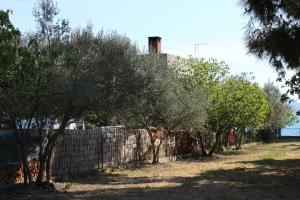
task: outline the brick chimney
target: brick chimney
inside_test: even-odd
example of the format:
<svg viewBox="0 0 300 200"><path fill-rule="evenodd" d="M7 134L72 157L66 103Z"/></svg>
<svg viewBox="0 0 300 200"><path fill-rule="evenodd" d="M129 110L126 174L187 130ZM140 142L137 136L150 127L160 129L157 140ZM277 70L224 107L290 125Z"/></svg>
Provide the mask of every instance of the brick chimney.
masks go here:
<svg viewBox="0 0 300 200"><path fill-rule="evenodd" d="M161 52L161 37L155 36L151 37L148 37L148 41L149 53L153 53L160 54Z"/></svg>

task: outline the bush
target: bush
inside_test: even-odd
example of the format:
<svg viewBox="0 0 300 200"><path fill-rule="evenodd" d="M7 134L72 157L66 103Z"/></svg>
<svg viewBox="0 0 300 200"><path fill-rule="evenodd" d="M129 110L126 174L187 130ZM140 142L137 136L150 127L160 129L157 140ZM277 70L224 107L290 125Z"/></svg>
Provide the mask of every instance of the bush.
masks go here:
<svg viewBox="0 0 300 200"><path fill-rule="evenodd" d="M275 135L274 131L270 129L262 129L258 131L258 138L260 138L260 139L263 143L267 143L274 142L276 136Z"/></svg>

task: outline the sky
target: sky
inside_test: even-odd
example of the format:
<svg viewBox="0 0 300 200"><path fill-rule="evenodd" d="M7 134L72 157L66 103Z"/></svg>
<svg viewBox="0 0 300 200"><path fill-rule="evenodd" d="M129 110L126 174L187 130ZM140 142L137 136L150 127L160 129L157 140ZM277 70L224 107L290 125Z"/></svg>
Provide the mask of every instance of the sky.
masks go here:
<svg viewBox="0 0 300 200"><path fill-rule="evenodd" d="M259 60L255 56L247 54L247 50L244 44L244 40L245 26L249 18L243 15L244 8L239 4L239 0L160 0L66 0L56 0L60 11L59 18L65 18L70 20L70 24L72 28L84 27L91 22L96 32L102 30L106 32L115 31L128 37L139 46L141 50L147 50L147 37L152 36L160 36L162 39L162 52L185 57L189 55L195 56L195 43L205 43L197 47L196 56L200 58L214 58L229 65L232 74L238 74L242 72L253 72L257 82L262 86L266 82L271 81L275 83L277 75L275 71L266 60ZM0 0L0 9L9 9L13 10L12 21L22 32L35 31L35 22L31 12L37 0ZM277 82L276 85L281 86Z"/></svg>

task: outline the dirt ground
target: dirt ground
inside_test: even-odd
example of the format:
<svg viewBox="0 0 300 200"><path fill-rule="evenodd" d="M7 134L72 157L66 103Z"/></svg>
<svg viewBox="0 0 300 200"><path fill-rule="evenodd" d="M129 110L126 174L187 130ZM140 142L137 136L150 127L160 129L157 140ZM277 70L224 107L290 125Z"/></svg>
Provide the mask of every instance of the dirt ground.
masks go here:
<svg viewBox="0 0 300 200"><path fill-rule="evenodd" d="M85 178L78 179L65 183L55 183L55 189L47 189L49 190L27 188L15 189L7 189L0 191L0 199L62 199L66 200L73 199L86 199L125 200L129 199L133 200L143 199L150 200L163 199L161 200L203 199L207 200L218 199L238 200L255 199L266 199L270 200L283 199L300 199L300 140L281 140L280 142L271 144L264 144L254 143L246 146L240 151L228 151L209 160L168 162L156 165L148 165L143 167L131 169L121 169L109 170L105 173Z"/></svg>

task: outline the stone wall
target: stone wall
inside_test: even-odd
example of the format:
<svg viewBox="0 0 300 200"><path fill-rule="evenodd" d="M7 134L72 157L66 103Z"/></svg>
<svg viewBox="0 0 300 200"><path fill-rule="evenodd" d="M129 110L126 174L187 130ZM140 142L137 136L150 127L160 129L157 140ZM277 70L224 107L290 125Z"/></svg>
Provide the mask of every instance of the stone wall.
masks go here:
<svg viewBox="0 0 300 200"><path fill-rule="evenodd" d="M52 163L52 175L58 177L56 178L64 179L97 169L101 169L107 167L116 166L126 162L132 161L136 162L151 159L152 153L151 155L150 139L147 132L143 130L125 131L125 129L120 127L103 127L98 129L86 130L66 130L66 132L60 139L53 152ZM169 142L174 140L167 139L161 146L160 155L162 157L166 156L170 153L169 148L173 145Z"/></svg>
<svg viewBox="0 0 300 200"><path fill-rule="evenodd" d="M51 167L52 171L52 175L60 179L67 179L71 177L90 172L94 170L115 166L128 162L138 162L152 160L152 150L150 142L150 138L146 130L136 130L128 131L121 127L102 127L97 129L77 130L66 130L64 135L59 138L58 142L53 151ZM5 184L23 181L22 164L17 146L15 138L16 136L16 131L2 131L0 135L0 152L0 184ZM160 148L160 158L167 157L174 153L175 143L175 137L170 137L165 139ZM34 153L29 155L28 159L30 164L34 180L39 166L36 160L37 152L33 151ZM27 140L36 143L37 133L31 131Z"/></svg>

